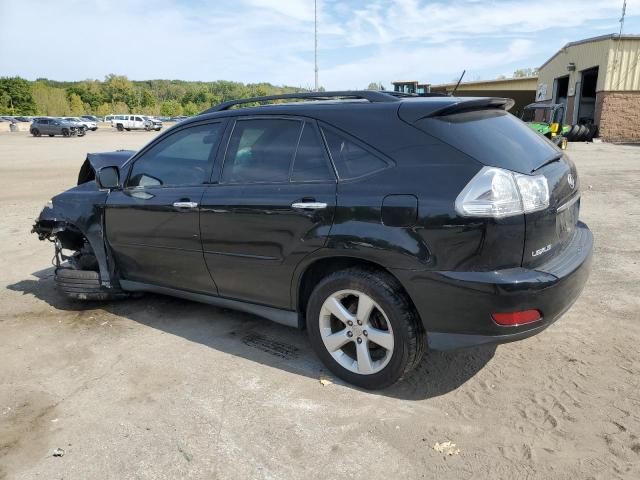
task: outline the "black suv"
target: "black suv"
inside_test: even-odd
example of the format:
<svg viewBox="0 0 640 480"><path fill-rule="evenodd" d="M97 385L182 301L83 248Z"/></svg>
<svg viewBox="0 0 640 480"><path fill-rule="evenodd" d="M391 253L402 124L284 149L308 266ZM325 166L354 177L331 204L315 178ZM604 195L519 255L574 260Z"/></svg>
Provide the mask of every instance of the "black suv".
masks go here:
<svg viewBox="0 0 640 480"><path fill-rule="evenodd" d="M316 353L336 375L364 388L380 388L394 383L419 362L425 348L446 349L518 340L540 332L562 315L578 297L588 277L593 239L586 225L578 221L580 194L575 165L558 148L506 111L513 101L497 98L403 97L381 92L339 92L284 95L224 103L174 126L137 152L125 151L88 155L80 171L77 186L53 198L37 220L34 230L41 238L55 240L57 265L55 281L62 292L73 298L93 300L121 297L134 292L157 292L250 312L287 325L306 328ZM308 101L230 108L243 103L294 98Z"/></svg>

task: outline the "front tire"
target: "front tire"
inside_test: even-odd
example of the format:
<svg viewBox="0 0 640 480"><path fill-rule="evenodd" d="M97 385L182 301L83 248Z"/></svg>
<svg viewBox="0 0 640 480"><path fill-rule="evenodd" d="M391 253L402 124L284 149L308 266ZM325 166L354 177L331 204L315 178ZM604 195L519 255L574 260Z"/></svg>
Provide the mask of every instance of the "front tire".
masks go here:
<svg viewBox="0 0 640 480"><path fill-rule="evenodd" d="M69 130L65 128L66 129L62 129L62 132L61 132L64 137L68 137L70 136L70 132Z"/></svg>
<svg viewBox="0 0 640 480"><path fill-rule="evenodd" d="M95 301L102 301L119 299L128 297L128 294L118 289L108 289L102 286L100 282L99 272L92 270L82 270L71 268L60 267L56 269L54 278L57 289L66 297L74 300Z"/></svg>
<svg viewBox="0 0 640 480"><path fill-rule="evenodd" d="M397 281L387 273L353 268L336 272L323 279L312 292L307 309L307 329L312 346L327 368L343 380L366 389L381 389L396 383L419 363L425 350L425 336L419 319L410 301Z"/></svg>

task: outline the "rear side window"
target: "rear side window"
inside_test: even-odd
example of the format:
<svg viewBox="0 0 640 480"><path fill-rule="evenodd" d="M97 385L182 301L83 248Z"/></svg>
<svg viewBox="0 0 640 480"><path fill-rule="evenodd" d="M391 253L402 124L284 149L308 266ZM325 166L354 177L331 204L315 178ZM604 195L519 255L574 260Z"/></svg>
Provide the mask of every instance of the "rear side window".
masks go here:
<svg viewBox="0 0 640 480"><path fill-rule="evenodd" d="M330 129L324 128L322 130L332 158L338 173L339 179L350 179L359 177L379 171L388 167L388 163L351 140Z"/></svg>
<svg viewBox="0 0 640 480"><path fill-rule="evenodd" d="M222 181L226 183L283 182L288 182L290 169L296 150L301 132L302 124L299 120L277 119L252 119L237 121L230 139L223 167Z"/></svg>
<svg viewBox="0 0 640 480"><path fill-rule="evenodd" d="M457 113L439 117L426 118L416 121L417 127L449 144L486 165L494 166L524 173L530 173L546 161L558 155L559 151L546 139L532 130L522 121L505 111L494 109L486 109Z"/></svg>
<svg viewBox="0 0 640 480"><path fill-rule="evenodd" d="M326 157L324 148L317 132L313 125L309 123L305 123L298 147L296 153L291 175L291 182L304 182L334 180L334 175Z"/></svg>

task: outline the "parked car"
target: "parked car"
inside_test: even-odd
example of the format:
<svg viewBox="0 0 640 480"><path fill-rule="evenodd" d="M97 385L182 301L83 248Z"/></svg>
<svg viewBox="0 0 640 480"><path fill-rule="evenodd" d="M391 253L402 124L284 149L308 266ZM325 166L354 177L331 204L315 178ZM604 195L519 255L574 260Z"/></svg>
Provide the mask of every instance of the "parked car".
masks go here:
<svg viewBox="0 0 640 480"><path fill-rule="evenodd" d="M101 120L97 117L92 115L84 115L79 118L93 122L98 122Z"/></svg>
<svg viewBox="0 0 640 480"><path fill-rule="evenodd" d="M145 121L145 130L149 131L150 130L160 131L162 129L163 123L162 121L156 118L148 116L142 116Z"/></svg>
<svg viewBox="0 0 640 480"><path fill-rule="evenodd" d="M94 131L97 130L97 124L95 121L91 121L83 118L77 117L64 117L63 119L70 122L75 123L86 130L90 130Z"/></svg>
<svg viewBox="0 0 640 480"><path fill-rule="evenodd" d="M116 128L119 131L142 130L146 129L147 125L145 120L142 115L116 115L112 121L112 126Z"/></svg>
<svg viewBox="0 0 640 480"><path fill-rule="evenodd" d="M575 165L563 152L506 111L514 103L508 99L436 96L405 98L379 91L294 94L226 102L171 128L137 152L123 151L88 155L81 168L77 186L54 197L33 226L40 239L54 240L56 264L55 281L62 295L83 300L113 299L135 292L157 292L257 314L283 324L306 329L313 349L335 375L363 388L382 388L399 380L418 363L427 347L440 350L519 340L541 332L559 318L580 295L589 273L593 242L589 228L579 220L580 184ZM247 102L294 98L313 101L233 108ZM62 250L76 252L63 258Z"/></svg>
<svg viewBox="0 0 640 480"><path fill-rule="evenodd" d="M85 129L74 122L69 122L65 120L57 118L35 118L32 123L30 129L30 133L34 136L38 137L42 135L48 135L52 137L56 135L69 136L83 136L85 133Z"/></svg>

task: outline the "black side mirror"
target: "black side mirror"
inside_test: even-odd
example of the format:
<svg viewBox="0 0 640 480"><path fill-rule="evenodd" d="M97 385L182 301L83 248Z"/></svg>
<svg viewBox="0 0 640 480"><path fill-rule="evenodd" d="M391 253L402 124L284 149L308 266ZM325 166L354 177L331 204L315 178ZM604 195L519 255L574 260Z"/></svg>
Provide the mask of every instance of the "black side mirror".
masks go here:
<svg viewBox="0 0 640 480"><path fill-rule="evenodd" d="M96 177L96 182L100 190L109 190L118 189L120 185L119 179L120 181L119 169L114 166L107 166L109 167L104 167L98 170Z"/></svg>

